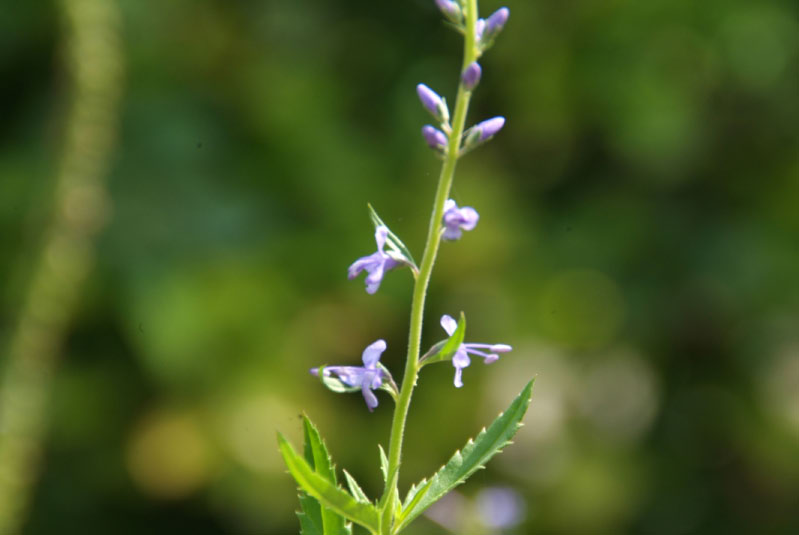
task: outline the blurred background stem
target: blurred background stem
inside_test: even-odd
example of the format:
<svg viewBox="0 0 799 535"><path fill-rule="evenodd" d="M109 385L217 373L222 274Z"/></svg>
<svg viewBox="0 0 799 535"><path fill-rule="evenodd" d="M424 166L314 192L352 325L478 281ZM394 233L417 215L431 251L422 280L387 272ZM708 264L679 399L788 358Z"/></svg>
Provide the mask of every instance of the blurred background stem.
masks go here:
<svg viewBox="0 0 799 535"><path fill-rule="evenodd" d="M93 238L107 219L109 208L104 182L115 142L123 65L120 47L119 14L114 0L61 0L58 4L63 20L63 54L70 82L69 114L65 126L61 160L54 188L51 224L44 236L12 337L5 352L0 387L0 534L12 534L20 531L41 460L52 380L61 346L78 301L81 287L93 263Z"/></svg>

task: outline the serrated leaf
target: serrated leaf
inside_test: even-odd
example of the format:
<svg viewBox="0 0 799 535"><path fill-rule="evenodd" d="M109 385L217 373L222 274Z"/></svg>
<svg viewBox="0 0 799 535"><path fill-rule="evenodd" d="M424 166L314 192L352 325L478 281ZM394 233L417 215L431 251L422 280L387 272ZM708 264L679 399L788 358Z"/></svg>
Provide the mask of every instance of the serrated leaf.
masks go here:
<svg viewBox="0 0 799 535"><path fill-rule="evenodd" d="M427 482L423 481L411 488L401 514L397 518L395 532L399 532L431 505L455 487L461 484L476 471L484 467L486 462L505 447L521 426L521 421L530 403L533 383L532 379L513 401L505 412L499 415L487 429L483 429L474 440L470 439L461 451L457 451L449 461Z"/></svg>
<svg viewBox="0 0 799 535"><path fill-rule="evenodd" d="M300 535L324 535L324 530L321 512L321 506L317 500L303 492L300 491L299 498L301 510L296 513L300 523Z"/></svg>
<svg viewBox="0 0 799 535"><path fill-rule="evenodd" d="M372 531L377 531L379 522L379 515L375 507L370 504L362 504L345 491L315 471L302 456L299 456L291 445L282 434L278 434L279 449L290 472L302 490L319 501L322 506L353 522L361 525Z"/></svg>
<svg viewBox="0 0 799 535"><path fill-rule="evenodd" d="M461 312L455 331L449 339L441 341L434 345L431 349L420 361L422 365L425 365L450 360L464 341L466 325L465 314Z"/></svg>
<svg viewBox="0 0 799 535"><path fill-rule="evenodd" d="M396 260L405 262L418 272L418 268L409 250L396 234L394 234L391 230L382 220L372 206L368 204L371 219L375 227L384 226L387 230L387 237L386 244L389 249L389 254L393 252L392 257Z"/></svg>
<svg viewBox="0 0 799 535"><path fill-rule="evenodd" d="M337 485L335 469L325 444L318 430L306 415L303 415L304 433L305 444L304 449L304 456L310 467L318 474L334 485ZM320 513L324 535L345 535L350 533L345 521L340 515L326 507L320 507Z"/></svg>
<svg viewBox="0 0 799 535"><path fill-rule="evenodd" d="M368 504L371 503L370 501L354 478L347 470L343 470L350 492L359 502Z"/></svg>
<svg viewBox="0 0 799 535"><path fill-rule="evenodd" d="M384 450L380 444L378 444L380 455L380 469L383 476L383 481L384 485L387 484L388 478L389 462L386 454Z"/></svg>

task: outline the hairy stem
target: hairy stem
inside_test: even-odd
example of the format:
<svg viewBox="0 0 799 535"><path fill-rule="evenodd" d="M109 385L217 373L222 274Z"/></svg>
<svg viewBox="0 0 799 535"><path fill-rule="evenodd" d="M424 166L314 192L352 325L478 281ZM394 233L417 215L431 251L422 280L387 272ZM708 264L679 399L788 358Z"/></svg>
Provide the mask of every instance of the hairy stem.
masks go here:
<svg viewBox="0 0 799 535"><path fill-rule="evenodd" d="M425 300L430 280L441 240L441 224L445 203L449 196L455 170L471 94L460 84L458 90L447 155L442 166L429 225L426 243L418 274L414 286L411 309L409 341L406 365L399 397L396 406L392 423L389 453L389 475L383 499L384 508L381 520L381 535L391 535L395 499L398 494L398 479L405 426L413 390L416 384L419 370L419 360ZM466 25L462 70L476 59L478 54L475 33L477 18L477 0L469 0L465 11Z"/></svg>

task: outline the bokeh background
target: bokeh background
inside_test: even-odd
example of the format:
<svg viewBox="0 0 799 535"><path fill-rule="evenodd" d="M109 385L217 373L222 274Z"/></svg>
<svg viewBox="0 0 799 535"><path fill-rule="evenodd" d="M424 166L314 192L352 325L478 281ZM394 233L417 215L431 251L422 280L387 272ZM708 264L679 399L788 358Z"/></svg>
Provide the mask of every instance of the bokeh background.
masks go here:
<svg viewBox="0 0 799 535"><path fill-rule="evenodd" d="M411 407L402 488L432 472L510 402L530 376L537 376L532 405L516 442L434 513L438 522L420 518L409 533L520 534L799 534L799 8L794 1L706 0L506 1L512 15L504 33L483 61L484 75L469 121L504 114L508 125L491 144L461 160L452 196L481 212L481 223L458 243L443 245L429 295L425 345L443 338L437 317L466 311L469 341L512 343L515 350L490 367L476 362L464 372L465 388L453 389L450 365L426 367ZM363 348L379 337L389 342L383 362L401 377L412 277L392 271L375 297L345 277L349 262L374 250L367 201L419 256L439 166L418 133L427 120L413 89L421 81L453 100L460 61L460 39L443 25L432 0L394 2L307 0L119 0L125 75L117 144L108 180L113 215L97 242L96 264L73 315L52 389L44 456L23 533L107 533L296 534L296 493L275 448L278 429L299 443L302 410L321 428L338 466L351 471L373 497L380 491L377 443L387 445L392 401L384 395L371 415L359 395L337 396L306 373L312 365L358 362ZM65 32L58 2L3 0L0 21L0 348L10 339L50 214L70 93L63 58ZM511 527L492 527L491 495L513 504ZM483 0L485 15L503 4Z"/></svg>

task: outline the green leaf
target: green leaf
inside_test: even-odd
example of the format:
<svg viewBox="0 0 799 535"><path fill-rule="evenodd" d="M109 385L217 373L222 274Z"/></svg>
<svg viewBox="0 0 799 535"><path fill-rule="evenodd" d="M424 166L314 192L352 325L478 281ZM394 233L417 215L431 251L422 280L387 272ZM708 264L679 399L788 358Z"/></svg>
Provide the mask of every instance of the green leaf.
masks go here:
<svg viewBox="0 0 799 535"><path fill-rule="evenodd" d="M300 523L300 535L324 535L324 530L321 512L321 507L318 501L304 492L300 492L299 498L301 510L296 513Z"/></svg>
<svg viewBox="0 0 799 535"><path fill-rule="evenodd" d="M380 455L380 469L383 476L383 481L384 485L388 483L388 478L389 462L386 454L384 450L380 444L378 444Z"/></svg>
<svg viewBox="0 0 799 535"><path fill-rule="evenodd" d="M505 412L499 415L488 429L483 429L474 440L470 439L461 451L456 452L450 460L428 481L423 481L412 487L404 503L402 513L397 517L395 533L405 527L431 505L455 487L462 483L477 470L483 468L488 460L503 449L521 426L521 421L530 403L533 383L532 379L514 400Z"/></svg>
<svg viewBox="0 0 799 535"><path fill-rule="evenodd" d="M421 365L425 365L450 360L463 342L465 337L466 322L464 313L462 311L458 321L456 330L449 339L441 341L434 345L429 352L420 359Z"/></svg>
<svg viewBox="0 0 799 535"><path fill-rule="evenodd" d="M359 524L372 531L377 531L379 522L378 512L374 506L361 503L335 484L315 471L303 457L298 455L291 445L282 434L278 433L279 449L290 472L302 490L318 500L322 506L329 509L347 519Z"/></svg>
<svg viewBox="0 0 799 535"><path fill-rule="evenodd" d="M384 226L388 230L386 244L389 249L389 253L395 260L402 261L411 266L414 271L418 273L418 268L409 250L401 240L390 229L382 220L371 205L372 204L368 204L371 219L375 227Z"/></svg>
<svg viewBox="0 0 799 535"><path fill-rule="evenodd" d="M334 485L338 485L334 466L323 440L318 430L306 415L303 415L305 447L304 452L305 459L315 472ZM322 522L324 535L345 535L351 532L344 519L338 514L326 507L320 507L320 514Z"/></svg>
<svg viewBox="0 0 799 535"><path fill-rule="evenodd" d="M343 470L344 475L345 475L350 492L359 502L369 504L371 503L366 495L357 482L351 474L345 470Z"/></svg>

